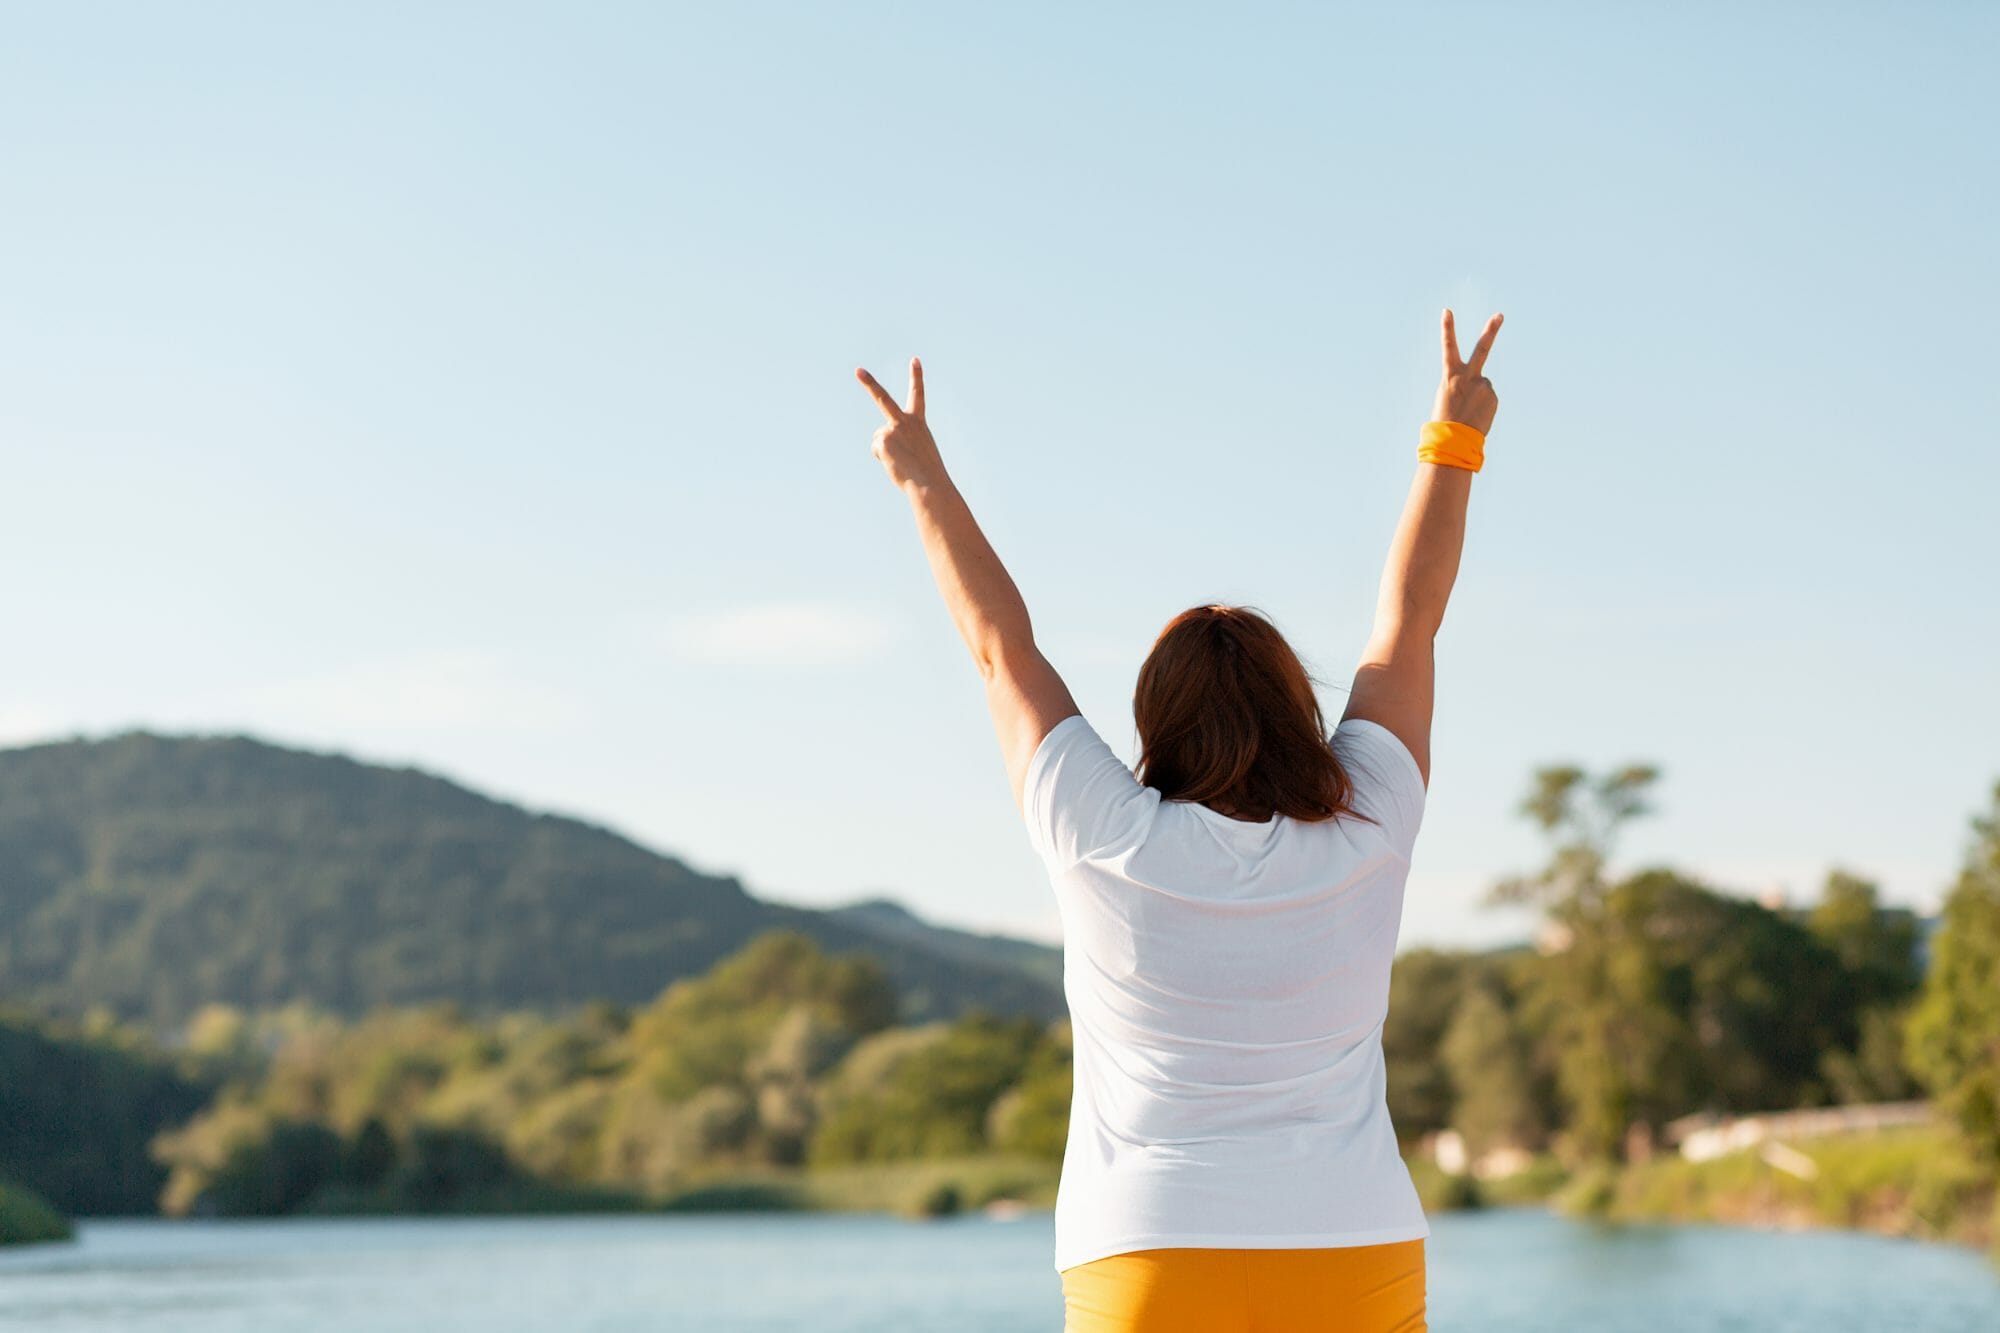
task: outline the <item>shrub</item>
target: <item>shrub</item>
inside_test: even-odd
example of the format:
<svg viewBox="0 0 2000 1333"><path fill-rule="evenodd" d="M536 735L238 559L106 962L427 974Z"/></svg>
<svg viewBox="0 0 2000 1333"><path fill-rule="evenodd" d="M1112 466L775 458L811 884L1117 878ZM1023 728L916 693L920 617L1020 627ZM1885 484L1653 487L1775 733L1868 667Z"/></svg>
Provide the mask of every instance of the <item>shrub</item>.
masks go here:
<svg viewBox="0 0 2000 1333"><path fill-rule="evenodd" d="M66 1240L71 1238L72 1233L69 1223L36 1194L21 1186L0 1180L0 1245L4 1245Z"/></svg>

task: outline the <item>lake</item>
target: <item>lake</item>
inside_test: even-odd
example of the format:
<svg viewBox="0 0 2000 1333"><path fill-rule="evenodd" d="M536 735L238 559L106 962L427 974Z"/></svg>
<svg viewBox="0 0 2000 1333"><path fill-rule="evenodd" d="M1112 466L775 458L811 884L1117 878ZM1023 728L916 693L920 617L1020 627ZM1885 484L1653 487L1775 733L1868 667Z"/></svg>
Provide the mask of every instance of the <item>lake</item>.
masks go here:
<svg viewBox="0 0 2000 1333"><path fill-rule="evenodd" d="M184 1330L206 1333L452 1333L625 1333L638 1330L1015 1333L1059 1333L1062 1313L1047 1212L1006 1221L975 1216L923 1223L882 1216L795 1214L84 1223L77 1244L0 1251L0 1326L79 1331ZM1973 1251L1842 1233L1774 1233L1709 1227L1597 1229L1529 1209L1436 1217L1429 1247L1431 1324L1436 1330L1721 1333L1842 1333L1885 1330L1967 1333L2000 1331L2000 1276Z"/></svg>

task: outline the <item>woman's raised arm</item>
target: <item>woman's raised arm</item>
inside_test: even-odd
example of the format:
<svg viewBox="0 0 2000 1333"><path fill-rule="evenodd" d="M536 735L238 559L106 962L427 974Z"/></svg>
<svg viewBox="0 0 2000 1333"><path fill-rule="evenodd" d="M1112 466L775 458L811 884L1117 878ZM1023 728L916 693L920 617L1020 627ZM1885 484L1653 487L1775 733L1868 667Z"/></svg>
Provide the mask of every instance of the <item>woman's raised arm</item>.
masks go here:
<svg viewBox="0 0 2000 1333"><path fill-rule="evenodd" d="M1503 316L1491 316L1469 358L1460 360L1452 311L1442 314L1443 371L1430 423L1424 428L1418 471L1392 544L1380 587L1374 627L1356 675L1345 716L1375 722L1396 735L1410 751L1428 783L1434 687L1434 644L1459 567L1472 477L1482 462L1484 440L1497 410L1497 397L1483 370Z"/></svg>
<svg viewBox="0 0 2000 1333"><path fill-rule="evenodd" d="M1027 609L1020 593L948 476L926 420L922 363L912 358L907 403L900 405L865 368L855 373L888 419L873 437L873 454L910 502L932 572L949 611L980 672L1016 803L1020 801L1026 769L1041 741L1057 723L1079 712L1067 687L1036 646Z"/></svg>

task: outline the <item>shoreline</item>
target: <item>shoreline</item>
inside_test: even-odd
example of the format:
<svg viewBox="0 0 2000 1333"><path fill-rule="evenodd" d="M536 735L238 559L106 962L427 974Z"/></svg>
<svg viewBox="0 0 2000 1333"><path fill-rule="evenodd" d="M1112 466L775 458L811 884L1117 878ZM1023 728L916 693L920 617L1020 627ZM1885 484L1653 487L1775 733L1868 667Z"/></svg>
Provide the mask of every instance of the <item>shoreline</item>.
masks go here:
<svg viewBox="0 0 2000 1333"><path fill-rule="evenodd" d="M1669 1154L1641 1163L1587 1167L1567 1173L1545 1158L1519 1176L1485 1181L1442 1173L1432 1162L1412 1161L1412 1171L1430 1213L1492 1206L1544 1206L1564 1216L1611 1225L1623 1223L1705 1224L1784 1232L1847 1231L1979 1249L2000 1264L2000 1192L1990 1168L1972 1159L1959 1141L1942 1129L1927 1127L1831 1136L1797 1143L1783 1168L1749 1148L1697 1163Z"/></svg>
<svg viewBox="0 0 2000 1333"><path fill-rule="evenodd" d="M1905 1131L1806 1144L1817 1171L1810 1179L1784 1173L1749 1151L1697 1163L1670 1156L1639 1164L1567 1172L1545 1157L1516 1176L1491 1180L1448 1175L1424 1158L1408 1163L1427 1215L1532 1207L1583 1223L1724 1226L1771 1232L1846 1231L1982 1250L2000 1262L2000 1202L1992 1182L1934 1131ZM607 1191L504 1192L459 1200L452 1208L416 1208L353 1195L328 1196L283 1218L502 1217L762 1213L886 1214L917 1220L982 1213L1003 1219L1052 1210L1060 1164L1016 1157L982 1155L834 1167L716 1172L658 1200ZM102 1220L182 1220L161 1214L69 1218L72 1223ZM255 1221L260 1216L195 1214L192 1221ZM57 1243L71 1238L44 1232L21 1243Z"/></svg>

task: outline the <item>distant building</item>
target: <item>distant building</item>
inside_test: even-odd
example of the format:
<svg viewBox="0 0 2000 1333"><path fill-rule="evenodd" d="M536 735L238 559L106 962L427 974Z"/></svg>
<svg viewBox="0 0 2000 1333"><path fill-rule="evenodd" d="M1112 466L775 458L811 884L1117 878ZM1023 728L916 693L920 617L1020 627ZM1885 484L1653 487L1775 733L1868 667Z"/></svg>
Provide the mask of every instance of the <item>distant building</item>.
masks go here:
<svg viewBox="0 0 2000 1333"><path fill-rule="evenodd" d="M1515 1145L1505 1145L1493 1148L1475 1158L1471 1155L1462 1135L1456 1130L1446 1129L1427 1136L1420 1150L1427 1150L1440 1169L1451 1175L1470 1175L1479 1180L1501 1179L1520 1173L1534 1164L1534 1153Z"/></svg>

